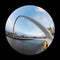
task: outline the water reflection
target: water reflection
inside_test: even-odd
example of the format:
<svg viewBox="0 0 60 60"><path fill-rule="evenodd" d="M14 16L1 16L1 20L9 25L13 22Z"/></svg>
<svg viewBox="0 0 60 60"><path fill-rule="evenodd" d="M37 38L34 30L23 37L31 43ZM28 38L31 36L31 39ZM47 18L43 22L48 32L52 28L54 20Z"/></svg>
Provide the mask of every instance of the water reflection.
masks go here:
<svg viewBox="0 0 60 60"><path fill-rule="evenodd" d="M26 54L31 55L29 54L33 55L37 53L36 52L40 49L39 53L43 51L44 49L43 48L43 44L44 40L16 40L9 37L7 37L8 41L11 46L13 46L14 49L23 54L23 53Z"/></svg>

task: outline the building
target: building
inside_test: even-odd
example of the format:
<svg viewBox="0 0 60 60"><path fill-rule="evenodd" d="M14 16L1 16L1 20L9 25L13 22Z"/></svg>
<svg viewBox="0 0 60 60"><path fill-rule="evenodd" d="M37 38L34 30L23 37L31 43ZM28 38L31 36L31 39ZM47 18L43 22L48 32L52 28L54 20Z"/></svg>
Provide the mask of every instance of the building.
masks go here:
<svg viewBox="0 0 60 60"><path fill-rule="evenodd" d="M52 33L53 36L55 32L55 29L51 27L47 29Z"/></svg>

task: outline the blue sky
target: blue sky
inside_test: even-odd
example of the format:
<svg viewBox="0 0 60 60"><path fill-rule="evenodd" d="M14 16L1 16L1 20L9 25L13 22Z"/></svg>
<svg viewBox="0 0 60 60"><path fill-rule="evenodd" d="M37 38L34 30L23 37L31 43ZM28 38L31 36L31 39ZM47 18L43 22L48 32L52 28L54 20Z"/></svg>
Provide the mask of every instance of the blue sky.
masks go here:
<svg viewBox="0 0 60 60"><path fill-rule="evenodd" d="M27 5L22 7L21 7L17 9L14 11L13 12L9 17L7 20L6 26L6 30L9 31L13 32L12 31L14 22L16 18L20 15L24 15L32 18L36 20L40 23L47 28L51 27L54 28L54 24L52 19L50 15L43 9L40 7L35 6L31 5ZM41 35L45 36L45 34L34 24L25 18L22 17L18 19L15 26L15 32L19 33L20 32L31 35L38 36L43 36Z"/></svg>

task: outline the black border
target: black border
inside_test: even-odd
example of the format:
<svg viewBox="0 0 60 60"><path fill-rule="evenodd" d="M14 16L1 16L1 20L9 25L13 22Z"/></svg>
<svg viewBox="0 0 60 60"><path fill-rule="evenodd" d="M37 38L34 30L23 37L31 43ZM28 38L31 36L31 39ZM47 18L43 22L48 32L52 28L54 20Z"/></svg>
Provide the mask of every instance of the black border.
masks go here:
<svg viewBox="0 0 60 60"><path fill-rule="evenodd" d="M0 6L1 17L0 15L1 18L0 23L0 28L1 26L0 31L0 47L1 45L0 50L0 55L3 56L26 56L21 54L20 54L13 49L11 47L8 43L5 36L5 26L7 19L12 12L19 7L26 5L34 5L39 6L46 10L51 16L53 18L55 25L55 29L56 27L56 10L55 3L53 6L53 1L49 0L51 1L43 0L39 1L41 0L17 0L19 1L15 0L11 1L13 0L5 0L7 1L2 0L0 3L1 8ZM38 57L43 56L56 56L56 37L55 37L50 47L45 51L40 54L34 56L40 56ZM56 36L56 35L55 34L55 36Z"/></svg>

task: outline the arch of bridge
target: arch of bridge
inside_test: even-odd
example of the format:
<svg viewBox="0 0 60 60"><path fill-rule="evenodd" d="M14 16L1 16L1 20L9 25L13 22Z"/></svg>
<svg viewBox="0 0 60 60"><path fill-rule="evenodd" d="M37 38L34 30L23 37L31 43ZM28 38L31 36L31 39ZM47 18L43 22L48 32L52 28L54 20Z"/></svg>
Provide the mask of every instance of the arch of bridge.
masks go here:
<svg viewBox="0 0 60 60"><path fill-rule="evenodd" d="M51 32L40 23L34 19L31 18L27 16L21 15L19 15L16 19L13 26L13 37L14 35L14 29L16 22L17 21L19 17L23 17L27 19L28 20L29 20L39 27L39 29L40 29L45 33L46 37L52 40L53 38Z"/></svg>

